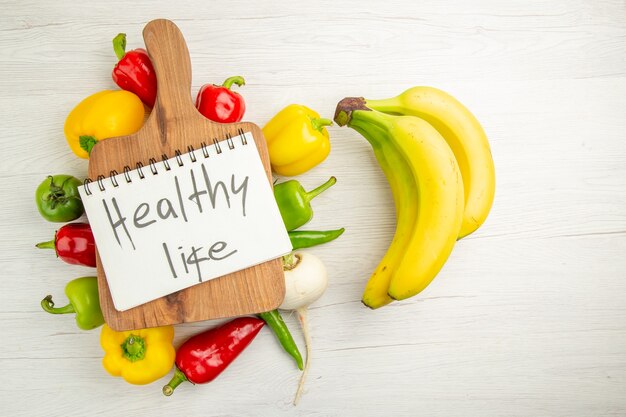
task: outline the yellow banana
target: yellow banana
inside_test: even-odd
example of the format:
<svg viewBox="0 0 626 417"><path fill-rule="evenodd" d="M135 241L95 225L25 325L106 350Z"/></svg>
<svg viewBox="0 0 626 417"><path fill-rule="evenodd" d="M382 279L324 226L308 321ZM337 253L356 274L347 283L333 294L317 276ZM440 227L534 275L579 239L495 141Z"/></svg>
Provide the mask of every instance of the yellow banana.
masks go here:
<svg viewBox="0 0 626 417"><path fill-rule="evenodd" d="M489 213L493 202L495 191L495 169L488 140L483 129L478 121L466 107L452 96L436 88L423 86L419 86L408 89L397 97L378 100L366 100L366 106L378 111L393 114L418 116L432 125L444 138L453 151L459 166L463 178L465 203L463 223L458 238L464 237L475 231L483 224Z"/></svg>
<svg viewBox="0 0 626 417"><path fill-rule="evenodd" d="M403 158L394 142L386 139L386 132L373 126L363 130L356 126L352 126L355 130L363 135L372 145L376 158L384 173L391 189L396 210L396 229L391 243L386 253L372 274L365 288L362 300L363 304L373 309L379 308L394 300L387 293L391 281L391 277L401 259L411 236L411 232L417 216L417 187L411 169Z"/></svg>
<svg viewBox="0 0 626 417"><path fill-rule="evenodd" d="M335 121L340 125L348 125L363 134L370 142L378 156L377 148L395 150L396 163L390 159L378 158L385 173L397 170L396 174L386 175L399 182L396 186L411 197L410 202L395 209L415 218L409 223L408 238L402 241L403 245L390 246L385 258L396 261L388 281L374 274L368 285L376 295L385 290L392 299L405 299L422 291L438 273L452 251L462 223L464 206L463 183L457 162L452 151L440 134L427 122L417 117L388 115L367 108L363 99L352 98L343 100L338 105ZM408 168L408 174L401 174L403 167ZM403 195L396 190L393 197ZM393 191L395 182L389 181ZM402 199L395 198L396 204Z"/></svg>
<svg viewBox="0 0 626 417"><path fill-rule="evenodd" d="M464 205L464 191L461 173L453 152L437 131L427 122L419 118L408 116L387 116L395 119L390 130L390 135L399 145L415 176L419 195L418 202L418 218L404 255L391 280L388 293L393 299L405 299L422 291L432 280L440 270L448 258L453 248L462 225Z"/></svg>

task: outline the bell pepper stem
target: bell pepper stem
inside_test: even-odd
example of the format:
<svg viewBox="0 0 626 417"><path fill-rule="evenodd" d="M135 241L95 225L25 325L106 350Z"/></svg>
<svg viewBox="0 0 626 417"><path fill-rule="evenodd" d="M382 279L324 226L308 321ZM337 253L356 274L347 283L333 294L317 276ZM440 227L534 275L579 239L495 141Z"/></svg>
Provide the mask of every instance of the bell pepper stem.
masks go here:
<svg viewBox="0 0 626 417"><path fill-rule="evenodd" d="M244 85L245 85L245 81L243 77L239 76L234 76L226 79L222 85L224 87L228 89L231 89L232 85L235 84L240 87Z"/></svg>
<svg viewBox="0 0 626 417"><path fill-rule="evenodd" d="M306 192L305 197L306 200L309 201L336 183L336 179L333 175L329 180L324 183L316 188L308 192Z"/></svg>
<svg viewBox="0 0 626 417"><path fill-rule="evenodd" d="M71 303L63 307L55 308L52 299L52 295L48 295L41 301L41 305L44 311L53 314L64 314L75 313L75 310Z"/></svg>
<svg viewBox="0 0 626 417"><path fill-rule="evenodd" d="M124 33L120 33L112 40L114 51L118 59L119 60L120 60L125 56L126 42L126 34Z"/></svg>
<svg viewBox="0 0 626 417"><path fill-rule="evenodd" d="M56 249L55 246L55 239L49 241L37 243L35 246L38 248L43 249Z"/></svg>
<svg viewBox="0 0 626 417"><path fill-rule="evenodd" d="M188 380L182 371L176 366L175 372L172 378L167 385L163 387L162 391L165 396L170 396L174 392L175 388L183 382L188 381Z"/></svg>
<svg viewBox="0 0 626 417"><path fill-rule="evenodd" d="M141 337L132 333L131 335L127 337L121 345L123 357L127 359L131 362L136 362L136 361L144 359L146 351L146 345L145 340Z"/></svg>
<svg viewBox="0 0 626 417"><path fill-rule="evenodd" d="M91 152L93 148L97 142L97 140L94 136L83 135L79 137L79 141L80 147L84 150L90 155Z"/></svg>
<svg viewBox="0 0 626 417"><path fill-rule="evenodd" d="M320 132L322 131L323 127L332 125L333 123L334 122L330 119L324 118L310 118L313 128Z"/></svg>

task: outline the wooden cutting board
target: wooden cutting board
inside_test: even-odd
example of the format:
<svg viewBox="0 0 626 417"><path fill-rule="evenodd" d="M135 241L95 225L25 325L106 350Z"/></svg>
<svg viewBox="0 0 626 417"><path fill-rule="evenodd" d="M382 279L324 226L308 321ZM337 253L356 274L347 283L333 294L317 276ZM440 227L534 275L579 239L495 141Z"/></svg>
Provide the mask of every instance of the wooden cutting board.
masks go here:
<svg viewBox="0 0 626 417"><path fill-rule="evenodd" d="M148 167L150 158L161 160L162 154L173 158L176 150L185 153L190 145L197 150L205 143L226 140L228 136L237 136L241 130L252 133L270 183L272 179L266 143L260 128L252 123L219 124L208 120L197 111L191 97L191 65L186 43L178 27L171 21L160 19L147 24L143 32L145 43L157 75L158 85L157 100L147 121L140 131L132 135L108 139L100 142L93 148L89 163L88 175L93 181L100 175L109 176L112 170L122 173L125 166L135 168L137 161ZM97 272L101 307L106 323L115 330L127 330L235 316L272 310L280 304L284 297L284 278L281 259L277 259L191 287L120 313L114 308L105 273L98 255L97 262Z"/></svg>

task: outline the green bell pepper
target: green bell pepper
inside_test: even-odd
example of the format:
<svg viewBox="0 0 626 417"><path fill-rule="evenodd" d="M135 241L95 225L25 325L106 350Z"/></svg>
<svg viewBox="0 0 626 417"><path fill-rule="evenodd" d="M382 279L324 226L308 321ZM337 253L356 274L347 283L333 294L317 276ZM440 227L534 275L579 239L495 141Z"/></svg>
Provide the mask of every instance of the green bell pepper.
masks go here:
<svg viewBox="0 0 626 417"><path fill-rule="evenodd" d="M63 314L76 313L76 323L79 328L85 330L90 330L101 326L104 322L99 300L97 277L82 277L73 280L68 283L65 288L65 293L70 303L64 307L54 308L54 303L51 295L46 296L41 302L43 310L52 314Z"/></svg>
<svg viewBox="0 0 626 417"><path fill-rule="evenodd" d="M328 181L309 192L305 191L301 184L295 180L291 180L278 184L274 186L274 195L287 231L294 230L310 221L313 216L313 211L309 201L336 183L336 177L331 177Z"/></svg>

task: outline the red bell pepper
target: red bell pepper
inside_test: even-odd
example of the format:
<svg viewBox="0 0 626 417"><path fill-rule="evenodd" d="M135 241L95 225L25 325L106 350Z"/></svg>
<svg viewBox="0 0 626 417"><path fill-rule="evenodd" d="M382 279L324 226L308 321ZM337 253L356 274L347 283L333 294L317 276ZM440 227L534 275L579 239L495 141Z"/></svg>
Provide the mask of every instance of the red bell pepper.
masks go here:
<svg viewBox="0 0 626 417"><path fill-rule="evenodd" d="M222 86L207 84L203 85L198 93L196 101L196 109L207 118L213 121L221 123L233 123L241 121L244 115L246 107L243 97L238 93L230 90L233 83L239 86L245 85L245 80L239 76L234 76L225 80Z"/></svg>
<svg viewBox="0 0 626 417"><path fill-rule="evenodd" d="M178 349L175 360L176 368L174 375L168 384L163 387L163 393L167 396L171 395L179 384L186 381L196 384L202 384L210 382L216 378L248 345L256 336L266 322L256 317L240 317L215 328L206 331L190 338Z"/></svg>
<svg viewBox="0 0 626 417"><path fill-rule="evenodd" d="M95 244L93 234L89 224L85 223L71 223L63 226L55 233L55 238L50 241L38 243L36 247L44 249L55 249L56 255L67 263L91 267L96 267Z"/></svg>
<svg viewBox="0 0 626 417"><path fill-rule="evenodd" d="M114 81L121 89L129 91L137 95L145 105L151 108L153 107L156 99L157 85L156 74L148 54L146 50L139 48L126 52L126 35L120 32L113 40L113 47L119 61L115 66L112 73L112 77Z"/></svg>

